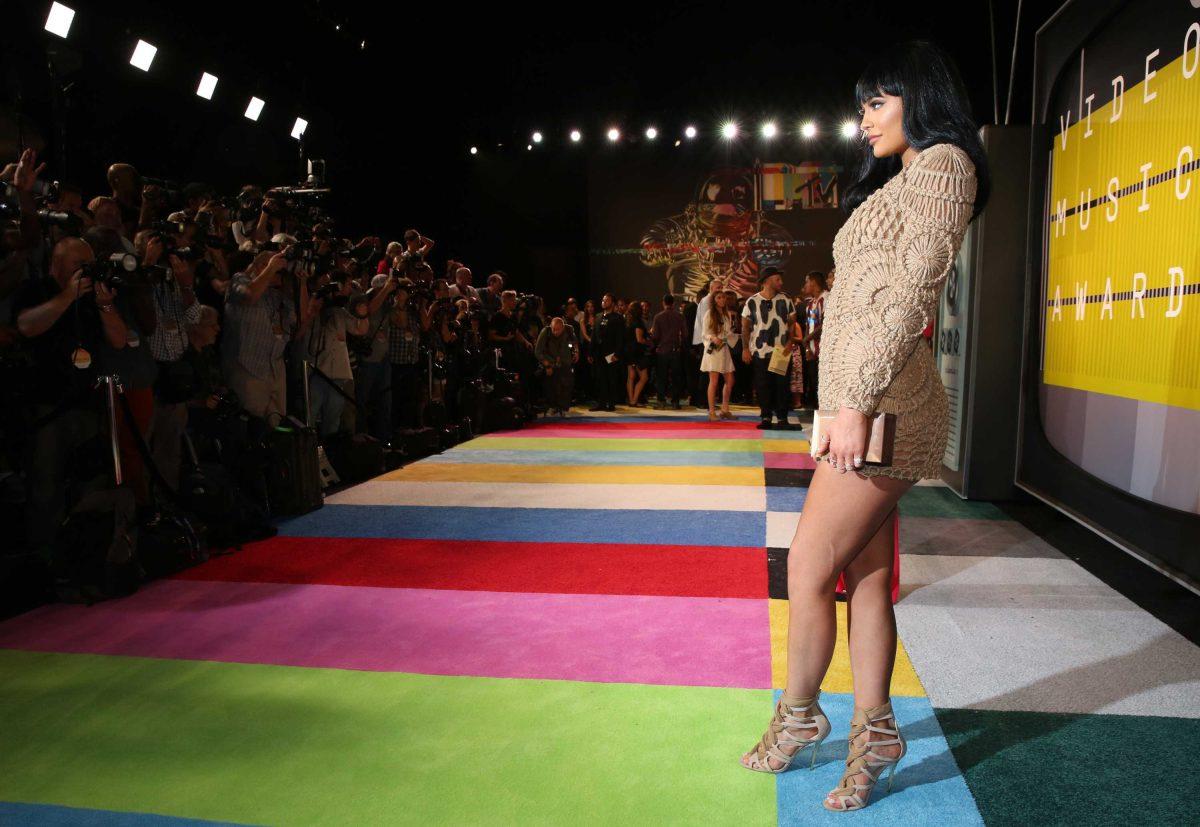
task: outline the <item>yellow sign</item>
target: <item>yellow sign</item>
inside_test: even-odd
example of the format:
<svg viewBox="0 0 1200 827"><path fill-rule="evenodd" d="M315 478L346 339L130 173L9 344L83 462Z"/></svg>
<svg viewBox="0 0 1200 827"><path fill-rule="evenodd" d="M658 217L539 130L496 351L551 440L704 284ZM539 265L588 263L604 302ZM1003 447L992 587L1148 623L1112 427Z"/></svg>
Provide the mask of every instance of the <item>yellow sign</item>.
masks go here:
<svg viewBox="0 0 1200 827"><path fill-rule="evenodd" d="M1158 49L1145 57L1145 68L1127 88L1124 76L1112 79L1112 101L1093 110L1094 93L1079 99L1072 112L1058 113L1061 129L1054 139L1047 223L1046 289L1043 298L1043 381L1049 384L1200 410L1200 40L1189 32L1181 58L1161 65Z"/></svg>

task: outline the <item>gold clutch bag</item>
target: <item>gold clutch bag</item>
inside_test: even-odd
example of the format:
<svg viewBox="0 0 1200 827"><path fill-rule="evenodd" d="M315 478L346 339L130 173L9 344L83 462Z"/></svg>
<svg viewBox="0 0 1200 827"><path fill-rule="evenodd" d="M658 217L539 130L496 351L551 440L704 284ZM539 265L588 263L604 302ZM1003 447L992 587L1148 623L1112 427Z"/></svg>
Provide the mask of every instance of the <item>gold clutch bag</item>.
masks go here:
<svg viewBox="0 0 1200 827"><path fill-rule="evenodd" d="M869 419L869 431L867 447L863 460L866 465L889 466L892 461L895 437L895 414L879 412ZM818 410L814 413L810 453L815 457L823 436L836 418L837 410Z"/></svg>

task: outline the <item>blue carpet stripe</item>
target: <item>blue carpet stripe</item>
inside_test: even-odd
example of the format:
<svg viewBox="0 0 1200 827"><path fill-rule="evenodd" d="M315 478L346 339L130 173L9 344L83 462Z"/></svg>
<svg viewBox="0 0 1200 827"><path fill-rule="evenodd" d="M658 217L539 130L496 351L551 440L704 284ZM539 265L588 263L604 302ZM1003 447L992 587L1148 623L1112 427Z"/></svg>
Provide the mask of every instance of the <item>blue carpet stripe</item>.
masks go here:
<svg viewBox="0 0 1200 827"><path fill-rule="evenodd" d="M557 509L537 508L522 509L403 506L326 505L318 510L281 523L279 533L286 536L445 539L523 542L565 542L764 547L766 538L766 514L762 512L703 512L680 510Z"/></svg>
<svg viewBox="0 0 1200 827"><path fill-rule="evenodd" d="M808 489L803 487L790 487L768 486L766 490L766 511L802 512Z"/></svg>
<svg viewBox="0 0 1200 827"><path fill-rule="evenodd" d="M589 451L529 450L513 451L483 449L457 451L453 450L426 458L422 462L542 465L548 466L565 465L630 465L687 466L762 467L762 452L640 451Z"/></svg>
<svg viewBox="0 0 1200 827"><path fill-rule="evenodd" d="M832 726L831 734L821 746L814 770L807 770L810 754L804 760L803 765L776 776L778 823L781 827L828 824L845 827L848 818L874 825L897 825L903 827L961 825L980 825L984 823L927 698L895 697L891 699L897 722L907 742L907 753L896 767L891 792L886 792L886 779L873 791L867 808L860 814L831 812L822 807L825 796L839 784L848 752L847 736L853 711L853 695L841 693L821 693L820 702ZM783 692L776 690L774 696L776 702Z"/></svg>
<svg viewBox="0 0 1200 827"><path fill-rule="evenodd" d="M96 827L237 827L232 823L174 817L132 812L123 812L52 805L0 802L0 825L22 825L26 827Z"/></svg>

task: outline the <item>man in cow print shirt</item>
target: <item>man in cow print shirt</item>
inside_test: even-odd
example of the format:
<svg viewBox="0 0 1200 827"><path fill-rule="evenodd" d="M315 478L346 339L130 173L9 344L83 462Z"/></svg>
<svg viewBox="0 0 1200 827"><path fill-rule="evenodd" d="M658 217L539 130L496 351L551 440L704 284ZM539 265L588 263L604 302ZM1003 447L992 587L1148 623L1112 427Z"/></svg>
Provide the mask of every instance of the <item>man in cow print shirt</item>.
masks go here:
<svg viewBox="0 0 1200 827"><path fill-rule="evenodd" d="M760 292L747 299L742 314L743 361L753 365L756 393L760 408L760 429L772 429L772 412L777 420L776 429L790 430L794 427L787 420L789 401L788 376L771 373L768 368L776 344L789 348L788 318L792 310L790 299L781 293L783 285L782 274L777 268L765 268L758 275Z"/></svg>

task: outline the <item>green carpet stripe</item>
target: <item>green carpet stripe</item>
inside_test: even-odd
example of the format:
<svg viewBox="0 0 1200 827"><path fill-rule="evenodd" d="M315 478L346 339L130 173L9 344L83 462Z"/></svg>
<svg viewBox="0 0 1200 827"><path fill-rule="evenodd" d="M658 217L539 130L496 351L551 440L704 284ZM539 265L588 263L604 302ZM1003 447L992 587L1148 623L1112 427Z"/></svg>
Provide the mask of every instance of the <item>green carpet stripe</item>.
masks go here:
<svg viewBox="0 0 1200 827"><path fill-rule="evenodd" d="M740 770L735 763L770 716L771 691L431 676L99 656L0 651L0 799L265 824L656 824L773 823L776 815L773 778Z"/></svg>
<svg viewBox="0 0 1200 827"><path fill-rule="evenodd" d="M1200 741L1200 720L1145 716L1021 712L936 708L936 716L987 825L1069 825L1150 824L1177 825L1196 822L1196 785L1194 769L1196 746Z"/></svg>

